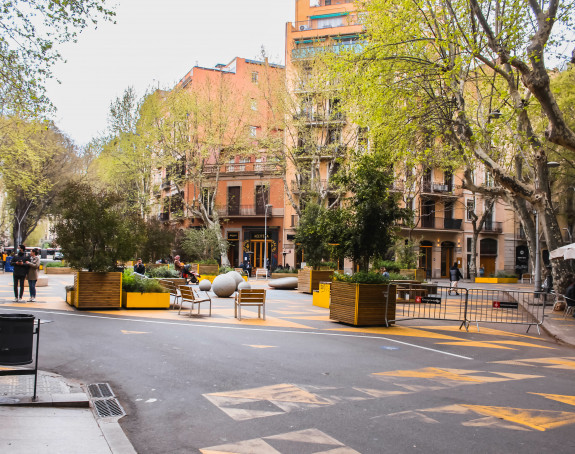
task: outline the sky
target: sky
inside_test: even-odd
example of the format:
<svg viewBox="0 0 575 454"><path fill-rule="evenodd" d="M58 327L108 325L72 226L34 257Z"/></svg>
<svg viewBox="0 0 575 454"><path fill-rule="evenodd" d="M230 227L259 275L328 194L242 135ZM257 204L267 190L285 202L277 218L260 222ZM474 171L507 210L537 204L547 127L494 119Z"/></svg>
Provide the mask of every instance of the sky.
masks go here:
<svg viewBox="0 0 575 454"><path fill-rule="evenodd" d="M258 59L264 46L271 62L284 64L285 24L295 19L295 0L118 0L115 23L100 23L96 29L84 30L76 43L68 43L60 48L65 60L54 67L55 79L47 83L47 93L57 109L54 119L58 127L79 145L83 145L106 131L110 103L132 85L141 96L149 87L170 88L195 65L213 67L218 63L228 63L235 57Z"/></svg>

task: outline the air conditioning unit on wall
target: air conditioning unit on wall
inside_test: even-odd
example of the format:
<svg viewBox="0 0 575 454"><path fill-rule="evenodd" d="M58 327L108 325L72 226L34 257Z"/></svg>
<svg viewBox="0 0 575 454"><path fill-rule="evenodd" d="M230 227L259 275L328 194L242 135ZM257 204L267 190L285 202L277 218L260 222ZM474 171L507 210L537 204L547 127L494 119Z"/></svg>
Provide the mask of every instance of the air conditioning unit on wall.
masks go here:
<svg viewBox="0 0 575 454"><path fill-rule="evenodd" d="M300 25L299 27L299 31L303 31L308 30L310 29L309 25Z"/></svg>

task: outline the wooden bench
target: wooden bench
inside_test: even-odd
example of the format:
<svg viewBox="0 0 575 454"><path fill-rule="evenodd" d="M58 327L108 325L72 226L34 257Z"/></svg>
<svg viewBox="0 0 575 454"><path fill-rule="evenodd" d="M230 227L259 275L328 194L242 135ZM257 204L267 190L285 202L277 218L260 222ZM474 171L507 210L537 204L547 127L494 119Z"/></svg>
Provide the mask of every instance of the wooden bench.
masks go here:
<svg viewBox="0 0 575 454"><path fill-rule="evenodd" d="M234 311L234 317L241 321L241 306L258 306L258 319L262 315L263 320L265 320L265 311L266 289L241 289L235 294ZM262 314L260 314L260 310L261 308Z"/></svg>
<svg viewBox="0 0 575 454"><path fill-rule="evenodd" d="M176 309L176 306L178 306L178 302L179 300L179 307L181 310L181 295L176 285L173 281L169 280L160 279L159 282L170 294L170 297L173 297L174 299L173 303L170 302L170 308Z"/></svg>
<svg viewBox="0 0 575 454"><path fill-rule="evenodd" d="M255 277L256 281L259 275L260 277L260 275L264 277L264 279L267 279L267 269L265 268L256 268Z"/></svg>
<svg viewBox="0 0 575 454"><path fill-rule="evenodd" d="M205 297L201 297L199 294L199 290L188 286L180 286L179 289L181 296L181 301L180 308L177 314L180 314L183 307L184 303L190 303L190 309L189 316L193 315L193 309L195 304L199 305L198 306L198 310L196 315L200 315L200 307L202 302L209 302L209 316L211 316L212 306L211 298L210 298L206 291L205 293Z"/></svg>

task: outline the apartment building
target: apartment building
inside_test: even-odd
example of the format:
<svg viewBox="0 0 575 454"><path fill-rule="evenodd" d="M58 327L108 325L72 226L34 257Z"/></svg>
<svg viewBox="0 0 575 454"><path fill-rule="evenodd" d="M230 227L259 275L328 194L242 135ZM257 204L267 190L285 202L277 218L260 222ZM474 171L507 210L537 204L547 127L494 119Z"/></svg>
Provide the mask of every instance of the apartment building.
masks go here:
<svg viewBox="0 0 575 454"><path fill-rule="evenodd" d="M203 205L209 216L214 216L216 211L221 223L223 236L229 243L228 258L232 266L238 266L248 257L254 267L264 267L265 247L271 266L281 264L282 257L279 253L283 247L284 192L283 170L269 159L265 149L259 148L259 140L262 135L276 134L281 136L282 130L274 130L271 110L275 107L264 96L260 85L266 81L284 79L284 67L264 61L258 61L237 57L227 64L218 64L214 68L194 67L181 79L176 88L193 91L210 89L209 102L213 102L213 109L230 109L225 118L221 116L216 120L226 124L221 128L229 128L222 134L221 143L213 145L213 152L198 164L202 176L186 177L189 167L174 165L162 170L158 177L160 206L159 219L177 225L182 229L203 227L204 223L202 217L197 215L199 205ZM207 131L208 125L202 125L193 140L214 140L214 136ZM186 183L182 185L174 184L176 176Z"/></svg>
<svg viewBox="0 0 575 454"><path fill-rule="evenodd" d="M334 202L334 195L330 193L329 177L337 168L337 158L344 156L348 147L367 147L367 134L348 122L344 113L337 109L338 95L325 86L319 87L313 85L314 57L327 47L333 52L361 45L362 26L352 0L295 0L295 22L286 25L286 76L289 90L295 100L297 111L294 116L299 122L294 135L286 134L286 148L294 150L294 160L288 161L287 176L292 197L286 197L284 227L284 254L289 265L298 266L306 257L297 254L294 236L298 218L296 207L304 200L305 191L311 191L328 206ZM485 209L485 202L481 196L461 188L461 171L449 172L431 166L426 168L408 169L411 177L406 179L406 169L396 171L397 176L393 190L401 192L403 200L415 211L414 224L401 226L401 235L419 243L419 267L425 269L429 278L448 278L450 266L457 262L464 275L468 277L473 233L472 214L481 215ZM478 238L476 249L478 258L477 267L483 266L486 276L501 270L526 272L529 266L529 253L517 219L513 211L501 201L496 201ZM488 173L477 171L476 185L491 184Z"/></svg>

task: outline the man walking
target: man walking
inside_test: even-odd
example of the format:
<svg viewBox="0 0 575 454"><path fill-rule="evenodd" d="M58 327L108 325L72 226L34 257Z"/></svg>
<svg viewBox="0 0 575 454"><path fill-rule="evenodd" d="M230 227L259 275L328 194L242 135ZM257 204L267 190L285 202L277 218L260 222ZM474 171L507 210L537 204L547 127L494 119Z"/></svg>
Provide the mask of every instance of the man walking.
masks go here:
<svg viewBox="0 0 575 454"><path fill-rule="evenodd" d="M457 262L454 262L453 266L450 269L450 286L448 292L449 296L450 295L453 290L457 296L459 294L457 290L458 286L458 281L463 278L463 277L457 265Z"/></svg>
<svg viewBox="0 0 575 454"><path fill-rule="evenodd" d="M19 246L18 254L12 259L13 269L14 295L15 295L14 302L23 302L24 286L25 279L27 275L28 271L28 266L29 258L26 254L26 248L24 244Z"/></svg>

